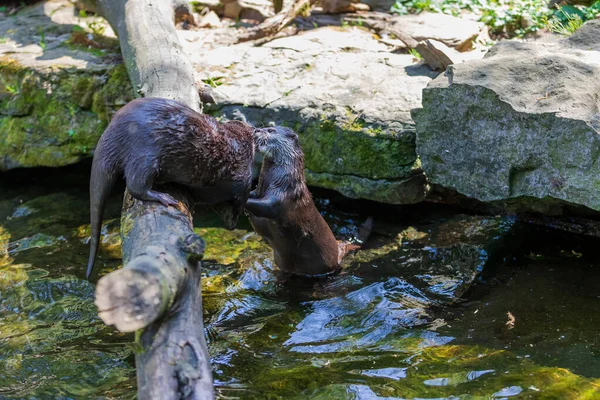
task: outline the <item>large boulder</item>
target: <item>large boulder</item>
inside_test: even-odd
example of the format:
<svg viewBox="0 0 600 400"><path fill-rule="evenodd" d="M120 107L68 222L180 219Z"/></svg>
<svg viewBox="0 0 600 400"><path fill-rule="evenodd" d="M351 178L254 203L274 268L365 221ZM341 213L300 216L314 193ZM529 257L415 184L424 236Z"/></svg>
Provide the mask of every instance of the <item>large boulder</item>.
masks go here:
<svg viewBox="0 0 600 400"><path fill-rule="evenodd" d="M113 61L120 51L116 39L97 34L85 33L79 25L92 24L96 30L105 29L94 17L75 17L73 6L63 1L49 1L27 9L15 16L0 21L0 59L0 171L16 168L47 166L51 167L72 164L91 156L96 143L115 110L133 98L134 93L123 65Z"/></svg>
<svg viewBox="0 0 600 400"><path fill-rule="evenodd" d="M457 66L446 76L440 76L423 91L423 108L413 110L417 131L417 150L428 178L433 183L481 201L510 205L512 209L537 211L549 214L560 214L567 203L600 212L600 135L600 100L600 55L597 38L600 34L600 23L596 21L587 24L571 38L551 43L523 43L512 41L501 42L492 48L483 60L468 62Z"/></svg>
<svg viewBox="0 0 600 400"><path fill-rule="evenodd" d="M199 73L205 76L205 80L217 87L215 96L219 104L205 110L215 115L246 120L259 126L274 124L288 125L298 131L306 157L307 177L309 184L336 190L349 197L370 199L395 204L406 204L420 202L426 194L426 183L415 152L415 130L409 111L420 104L422 88L436 75L427 67L414 64L411 55L392 53L390 47L377 41L371 33L357 28L320 28L291 37L278 39L260 47L244 44L215 49L207 52L196 51L188 45L189 56Z"/></svg>

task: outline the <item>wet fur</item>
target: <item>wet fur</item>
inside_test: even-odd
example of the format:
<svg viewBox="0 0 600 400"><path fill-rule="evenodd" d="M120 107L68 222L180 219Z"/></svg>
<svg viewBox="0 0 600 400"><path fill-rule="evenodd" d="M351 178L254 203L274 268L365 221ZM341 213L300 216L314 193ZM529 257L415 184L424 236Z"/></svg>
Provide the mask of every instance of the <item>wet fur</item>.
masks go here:
<svg viewBox="0 0 600 400"><path fill-rule="evenodd" d="M263 163L257 188L252 192L246 206L250 221L257 233L266 239L273 249L275 262L281 270L297 275L308 276L316 276L329 274L338 270L343 256L349 251L358 248L338 243L329 227L317 209L305 182L304 169L304 156L298 141L298 136L290 129L283 127L255 129L256 150L264 155Z"/></svg>
<svg viewBox="0 0 600 400"><path fill-rule="evenodd" d="M128 190L132 196L140 200L157 201L169 206L177 203L170 195L151 190L155 183L172 183L186 186L196 201L213 204L229 201L232 205L231 225L235 223L248 197L251 185L254 150L253 128L247 124L237 121L221 123L212 117L201 114L178 102L157 98L143 98L132 101L118 111L101 137L94 154L90 184L91 245L87 273L88 279L92 271L98 248L102 218L106 200L112 188L118 179L124 178Z"/></svg>

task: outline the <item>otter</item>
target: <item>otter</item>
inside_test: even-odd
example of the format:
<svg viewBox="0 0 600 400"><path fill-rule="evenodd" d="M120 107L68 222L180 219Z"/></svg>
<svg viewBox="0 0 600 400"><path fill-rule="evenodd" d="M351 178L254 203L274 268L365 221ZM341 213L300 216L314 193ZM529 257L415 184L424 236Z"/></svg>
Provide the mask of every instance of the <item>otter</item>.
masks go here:
<svg viewBox="0 0 600 400"><path fill-rule="evenodd" d="M136 199L159 202L165 206L175 206L179 203L169 194L153 190L155 183L182 185L187 188L195 201L210 204L231 203L230 228L234 226L248 198L252 183L252 166L254 159L254 142L253 127L240 121L219 122L215 118L199 113L179 102L160 98L140 98L130 102L118 111L100 138L93 157L90 184L90 203L91 233L90 252L86 276L88 280L93 270L99 243L101 224L106 200L117 180L124 176L128 192Z"/></svg>
<svg viewBox="0 0 600 400"><path fill-rule="evenodd" d="M328 225L317 209L305 182L304 169L304 155L298 141L298 135L289 128L279 126L254 130L256 151L264 156L257 188L251 192L245 208L252 226L270 244L274 251L274 261L278 268L293 275L310 276L325 276L339 271L342 259L348 252L361 246L337 241ZM359 236L364 241L369 234L373 218L369 218L362 228Z"/></svg>

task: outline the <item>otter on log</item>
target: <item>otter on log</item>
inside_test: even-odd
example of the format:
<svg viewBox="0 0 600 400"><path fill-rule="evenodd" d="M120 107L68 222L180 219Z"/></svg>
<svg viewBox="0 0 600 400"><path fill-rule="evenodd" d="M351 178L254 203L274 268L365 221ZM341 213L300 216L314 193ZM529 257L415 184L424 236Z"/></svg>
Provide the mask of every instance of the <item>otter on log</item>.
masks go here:
<svg viewBox="0 0 600 400"><path fill-rule="evenodd" d="M178 203L172 196L153 190L154 183L172 183L187 187L195 201L211 204L231 202L232 206L230 225L234 225L248 198L252 182L252 167L254 156L254 142L253 127L237 120L221 123L214 118L197 112L179 102L158 98L142 98L131 101L117 112L99 140L94 155L90 183L90 199L91 233L90 252L86 276L88 280L93 269L99 244L101 224L106 200L117 180L124 177L128 191L135 199L160 202L165 206L174 206Z"/></svg>
<svg viewBox="0 0 600 400"><path fill-rule="evenodd" d="M304 156L298 141L298 135L287 127L271 127L254 130L257 151L262 154L264 158L257 188L251 193L245 207L252 225L257 233L266 239L273 249L275 263L281 270L295 275L308 276L328 275L339 270L342 259L347 252L361 246L337 241L328 225L317 209L305 182L304 169ZM369 218L361 230L360 239L365 240L370 233L373 218Z"/></svg>

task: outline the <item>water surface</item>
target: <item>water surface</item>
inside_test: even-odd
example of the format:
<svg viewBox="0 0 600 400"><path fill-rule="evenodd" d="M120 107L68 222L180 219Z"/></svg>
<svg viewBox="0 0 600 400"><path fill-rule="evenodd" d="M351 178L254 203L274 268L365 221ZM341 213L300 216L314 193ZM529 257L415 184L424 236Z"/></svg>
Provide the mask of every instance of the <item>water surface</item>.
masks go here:
<svg viewBox="0 0 600 400"><path fill-rule="evenodd" d="M366 215L375 214L377 228L364 249L348 260L344 272L332 278L317 280L286 279L273 268L270 250L244 221L235 232L225 231L216 216L199 210L195 225L208 242L203 281L204 320L219 398L262 399L600 399L600 303L597 240L527 226L511 219L457 214L432 206L388 208L371 203L343 201L327 192L317 202L338 237L352 239ZM122 334L98 320L93 302L94 285L84 280L89 235L86 166L67 169L8 174L0 185L0 398L115 398L135 398L136 388L131 334ZM119 267L118 219L121 199L118 190L108 206L103 247L97 267L99 276Z"/></svg>

